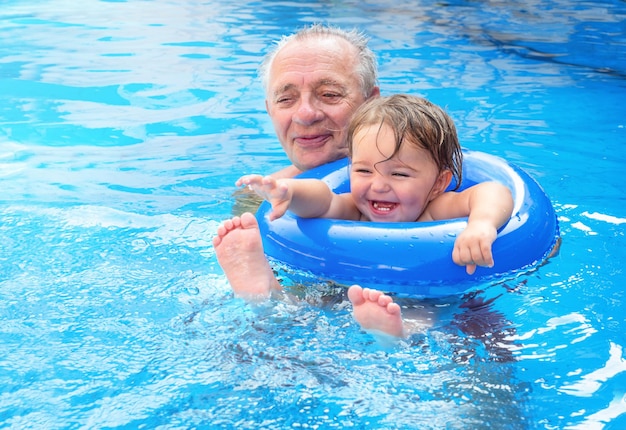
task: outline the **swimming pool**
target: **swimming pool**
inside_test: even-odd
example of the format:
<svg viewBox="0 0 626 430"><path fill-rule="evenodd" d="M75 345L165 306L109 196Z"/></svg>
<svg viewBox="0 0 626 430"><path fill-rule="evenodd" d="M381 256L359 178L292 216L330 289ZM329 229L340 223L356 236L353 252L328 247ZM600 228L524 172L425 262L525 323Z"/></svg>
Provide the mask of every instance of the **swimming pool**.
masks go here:
<svg viewBox="0 0 626 430"><path fill-rule="evenodd" d="M317 2L83 1L4 1L0 16L0 338L0 428L106 428L626 428L625 197L621 175L626 162L626 118L623 100L626 88L626 5L621 1L530 1L518 6L502 1L480 2ZM474 308L457 298L435 302L440 312L438 325L397 348L383 348L356 327L345 304L251 307L233 297L209 244L218 224L232 213L234 181L241 173L273 171L287 164L267 117L256 69L268 45L279 36L316 21L365 29L379 58L382 93L406 92L422 95L445 107L456 122L463 146L508 158L534 175L554 201L564 242L559 255L536 271L504 285L479 286Z"/></svg>

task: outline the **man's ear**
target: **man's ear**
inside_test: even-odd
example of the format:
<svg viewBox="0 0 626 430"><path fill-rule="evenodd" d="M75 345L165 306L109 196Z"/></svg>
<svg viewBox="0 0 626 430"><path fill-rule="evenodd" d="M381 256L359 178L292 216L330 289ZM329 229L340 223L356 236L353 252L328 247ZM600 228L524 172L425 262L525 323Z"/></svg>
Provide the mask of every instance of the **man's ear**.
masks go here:
<svg viewBox="0 0 626 430"><path fill-rule="evenodd" d="M378 86L374 86L372 90L368 98L368 99L371 98L380 96L380 89Z"/></svg>
<svg viewBox="0 0 626 430"><path fill-rule="evenodd" d="M435 198L442 194L450 184L452 177L452 172L449 170L442 170L439 174L430 194L430 199L431 201Z"/></svg>
<svg viewBox="0 0 626 430"><path fill-rule="evenodd" d="M266 111L269 115L270 114L268 101L269 100L265 99L265 105Z"/></svg>

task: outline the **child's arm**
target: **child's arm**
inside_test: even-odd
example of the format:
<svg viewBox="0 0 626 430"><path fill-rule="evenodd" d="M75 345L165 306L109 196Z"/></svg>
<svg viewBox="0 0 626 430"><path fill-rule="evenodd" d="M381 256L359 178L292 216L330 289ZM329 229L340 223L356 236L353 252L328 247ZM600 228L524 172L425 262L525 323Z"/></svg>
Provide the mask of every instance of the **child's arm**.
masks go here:
<svg viewBox="0 0 626 430"><path fill-rule="evenodd" d="M497 236L497 230L510 219L514 204L510 190L502 184L495 182L486 182L475 185L461 192L447 192L432 201L428 208L429 214L435 219L447 219L468 216L468 225L456 239L452 257L455 264L464 265L468 274L473 274L477 266L493 267L494 262L492 252L492 245Z"/></svg>
<svg viewBox="0 0 626 430"><path fill-rule="evenodd" d="M239 186L246 185L250 187L260 196L271 203L273 209L270 215L270 221L281 217L288 209L303 218L315 218L313 217L347 219L353 211L350 206L350 199L345 195L337 195L322 181L315 179L291 179L287 178L277 179L270 176L252 175L242 176L235 184Z"/></svg>

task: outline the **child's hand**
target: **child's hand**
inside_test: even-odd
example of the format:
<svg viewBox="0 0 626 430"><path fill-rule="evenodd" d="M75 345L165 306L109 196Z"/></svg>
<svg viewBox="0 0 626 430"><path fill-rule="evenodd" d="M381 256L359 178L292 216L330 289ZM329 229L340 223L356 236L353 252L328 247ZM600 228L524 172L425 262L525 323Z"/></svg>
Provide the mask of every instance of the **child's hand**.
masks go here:
<svg viewBox="0 0 626 430"><path fill-rule="evenodd" d="M491 223L485 222L474 222L468 224L464 231L460 233L455 242L452 257L454 262L459 265L466 266L466 272L470 275L474 273L477 266L493 267L494 263L492 253L492 245L497 236L497 231Z"/></svg>
<svg viewBox="0 0 626 430"><path fill-rule="evenodd" d="M236 182L236 186L247 186L264 199L271 203L273 211L270 214L270 220L274 220L283 216L288 208L292 198L292 194L289 188L287 180L277 180L269 176L253 175L246 175L240 178Z"/></svg>

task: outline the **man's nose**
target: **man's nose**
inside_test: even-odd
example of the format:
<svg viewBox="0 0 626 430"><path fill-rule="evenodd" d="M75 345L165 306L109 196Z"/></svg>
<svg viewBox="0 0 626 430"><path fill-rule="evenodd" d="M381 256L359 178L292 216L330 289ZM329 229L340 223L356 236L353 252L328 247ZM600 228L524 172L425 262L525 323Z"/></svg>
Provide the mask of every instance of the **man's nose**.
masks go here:
<svg viewBox="0 0 626 430"><path fill-rule="evenodd" d="M302 125L310 125L324 118L324 114L320 107L314 97L304 96L300 98L295 114L294 112L294 121Z"/></svg>

